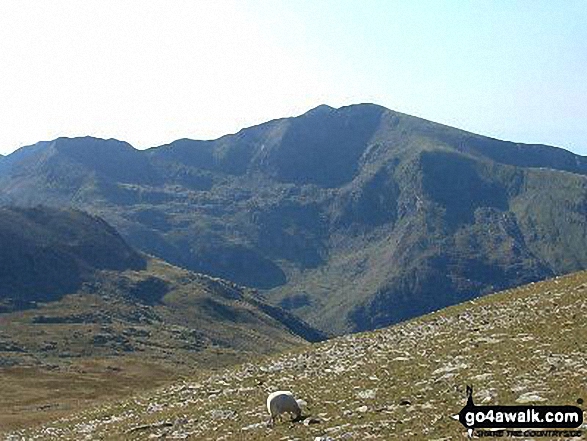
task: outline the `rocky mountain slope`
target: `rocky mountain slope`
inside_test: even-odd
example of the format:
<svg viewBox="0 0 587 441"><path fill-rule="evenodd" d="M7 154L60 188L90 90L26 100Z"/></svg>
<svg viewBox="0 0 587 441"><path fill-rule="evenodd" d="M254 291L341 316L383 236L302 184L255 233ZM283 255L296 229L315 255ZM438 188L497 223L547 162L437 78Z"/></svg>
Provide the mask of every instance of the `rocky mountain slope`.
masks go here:
<svg viewBox="0 0 587 441"><path fill-rule="evenodd" d="M101 216L116 227L131 245L181 267L221 277L261 290L271 302L287 308L325 331L336 333L377 328L496 290L587 268L587 158L554 147L513 143L487 138L375 106L366 104L334 109L324 105L298 117L275 120L211 141L181 140L142 152L121 141L90 138L60 139L23 148L3 159L0 171L0 202L32 205L40 202L61 206L75 206Z"/></svg>
<svg viewBox="0 0 587 441"><path fill-rule="evenodd" d="M466 436L464 428L451 417L459 412L466 402L465 385L473 385L475 403L511 405L523 403L577 405L584 408L587 346L587 272L581 272L477 299L379 331L346 336L209 374L205 373L149 393L138 394L132 399L111 403L55 421L38 428L5 434L5 439L135 439L259 440L264 439L294 440L403 439L460 440ZM306 402L303 422L289 423L286 419L270 429L265 424L267 417L264 401L268 393L275 390L290 390Z"/></svg>
<svg viewBox="0 0 587 441"><path fill-rule="evenodd" d="M226 281L181 269L154 258L136 252L125 243L115 230L102 220L78 211L39 208L32 209L0 209L0 303L4 308L0 315L0 386L2 390L0 426L16 425L48 417L110 396L121 396L140 388L148 388L200 369L209 369L244 361L251 357L286 349L322 339L323 335L289 313L264 302L252 291Z"/></svg>

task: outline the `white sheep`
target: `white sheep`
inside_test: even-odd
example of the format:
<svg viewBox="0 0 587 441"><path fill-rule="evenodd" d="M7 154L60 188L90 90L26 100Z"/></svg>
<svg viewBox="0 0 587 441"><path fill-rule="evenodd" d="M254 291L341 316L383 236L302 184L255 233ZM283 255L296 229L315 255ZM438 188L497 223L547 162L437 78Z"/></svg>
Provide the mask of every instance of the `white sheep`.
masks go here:
<svg viewBox="0 0 587 441"><path fill-rule="evenodd" d="M270 394L267 399L267 407L270 417L268 423L269 427L273 425L277 417L284 413L290 413L295 417L291 420L294 421L300 418L302 413L300 406L290 391L277 391Z"/></svg>

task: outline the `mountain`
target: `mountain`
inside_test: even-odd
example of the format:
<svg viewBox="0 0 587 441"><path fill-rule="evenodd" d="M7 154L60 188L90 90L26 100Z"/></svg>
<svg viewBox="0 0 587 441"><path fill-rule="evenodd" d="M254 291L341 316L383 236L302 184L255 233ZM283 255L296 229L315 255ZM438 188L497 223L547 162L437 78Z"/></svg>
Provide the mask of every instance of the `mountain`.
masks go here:
<svg viewBox="0 0 587 441"><path fill-rule="evenodd" d="M587 268L587 159L556 147L507 142L484 137L370 104L333 108L323 105L295 118L276 119L212 141L181 140L140 152L123 142L91 138L61 139L25 147L6 157L0 176L0 201L4 204L73 206L100 216L116 227L132 246L184 268L220 277L257 289L272 303L291 310L318 328L334 334L379 328L490 292Z"/></svg>
<svg viewBox="0 0 587 441"><path fill-rule="evenodd" d="M110 183L143 184L150 182L157 183L156 175L149 165L149 161L142 154L127 143L112 139L106 140L86 137L77 139L61 138L52 142L40 142L32 146L24 147L5 157L1 170L6 178L2 181L5 186L4 193L22 204L37 204L49 202L67 204L72 197L84 198L85 194L73 195L77 192L88 191L93 186L106 185ZM30 194L33 188L42 189L42 194Z"/></svg>
<svg viewBox="0 0 587 441"><path fill-rule="evenodd" d="M67 410L111 397L127 395L138 388L147 389L195 371L215 368L323 339L323 335L284 310L267 304L253 291L223 280L191 272L138 252L128 246L113 228L101 219L76 210L37 208L0 208L0 339L0 385L2 389L0 427L10 426L30 417L41 420L51 415L56 416ZM45 406L49 411L39 416L34 412Z"/></svg>
<svg viewBox="0 0 587 441"><path fill-rule="evenodd" d="M585 409L585 386L587 346L587 272L580 272L474 300L378 331L344 336L297 350L221 370L212 375L201 373L183 381L118 402L111 402L32 429L12 433L15 439L122 439L173 438L241 440L310 439L336 440L357 439L466 439L466 430L452 416L459 413L467 401L466 385L472 386L475 405L572 405ZM291 423L285 418L271 429L267 427L266 396L276 390L290 390L307 404L303 410L304 422Z"/></svg>
<svg viewBox="0 0 587 441"><path fill-rule="evenodd" d="M74 292L80 288L84 280L90 277L96 270L110 270L145 269L146 259L127 245L117 232L103 220L75 210L62 210L46 208L0 208L0 312L29 307L37 302L44 302L58 299L64 294Z"/></svg>

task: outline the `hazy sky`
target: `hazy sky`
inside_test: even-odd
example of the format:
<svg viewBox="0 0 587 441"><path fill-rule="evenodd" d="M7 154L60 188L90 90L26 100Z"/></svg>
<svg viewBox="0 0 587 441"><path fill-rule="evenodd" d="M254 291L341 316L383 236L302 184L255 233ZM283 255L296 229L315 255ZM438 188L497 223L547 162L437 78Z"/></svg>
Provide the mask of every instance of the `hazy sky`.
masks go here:
<svg viewBox="0 0 587 441"><path fill-rule="evenodd" d="M97 1L53 1L1 0L0 5L0 153L8 153L20 146L63 136L90 135L125 140L141 149L185 137L208 140L274 118L299 114L322 103L336 106L371 101L395 110L502 139L556 145L587 155L587 1L522 1L315 0Z"/></svg>

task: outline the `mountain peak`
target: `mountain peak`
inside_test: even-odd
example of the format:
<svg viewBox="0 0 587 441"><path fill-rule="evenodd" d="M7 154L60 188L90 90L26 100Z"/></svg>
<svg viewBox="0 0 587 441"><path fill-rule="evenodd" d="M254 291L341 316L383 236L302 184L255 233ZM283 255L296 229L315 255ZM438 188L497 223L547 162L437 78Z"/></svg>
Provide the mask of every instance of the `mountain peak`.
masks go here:
<svg viewBox="0 0 587 441"><path fill-rule="evenodd" d="M303 115L310 115L323 114L331 112L337 109L325 104L321 104L316 107L313 108L304 113Z"/></svg>
<svg viewBox="0 0 587 441"><path fill-rule="evenodd" d="M365 102L366 103L360 103L352 104L344 106L342 106L337 110L348 109L369 109L367 108L376 109L382 111L389 110L389 109L383 106L378 104Z"/></svg>
<svg viewBox="0 0 587 441"><path fill-rule="evenodd" d="M12 171L22 169L26 167L37 175L43 175L49 168L62 167L67 170L77 170L77 175L81 180L93 174L123 182L152 182L155 176L148 159L142 152L136 149L129 143L112 138L106 139L89 136L82 137L60 137L50 141L42 141L32 145L22 147L2 160L3 168L7 167Z"/></svg>
<svg viewBox="0 0 587 441"><path fill-rule="evenodd" d="M390 110L385 107L374 103L356 103L358 104L353 104L342 106L338 108L332 107L326 104L322 104L305 112L302 116L311 115L325 115L334 112L342 111L343 112L348 111L363 110L371 110L381 112Z"/></svg>
<svg viewBox="0 0 587 441"><path fill-rule="evenodd" d="M117 149L132 150L136 150L129 143L112 138L106 139L89 136L81 137L60 137L47 141L40 141L34 144L23 146L4 158L11 158L12 162L17 162L30 156L47 152L52 149L63 153L73 151L90 150L90 151L107 149L110 152Z"/></svg>
<svg viewBox="0 0 587 441"><path fill-rule="evenodd" d="M127 142L112 138L108 138L108 139L90 136L83 136L79 137L59 137L49 143L58 148L71 148L76 149L83 148L96 149L94 148L103 149L116 149L120 148L137 150Z"/></svg>

